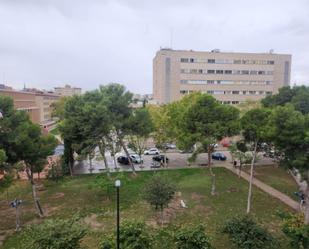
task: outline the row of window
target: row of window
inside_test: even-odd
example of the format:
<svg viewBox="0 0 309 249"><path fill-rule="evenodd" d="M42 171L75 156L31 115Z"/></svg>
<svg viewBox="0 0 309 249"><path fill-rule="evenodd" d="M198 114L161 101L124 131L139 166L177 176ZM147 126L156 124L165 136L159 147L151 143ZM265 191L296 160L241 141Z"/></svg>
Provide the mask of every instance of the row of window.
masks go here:
<svg viewBox="0 0 309 249"><path fill-rule="evenodd" d="M197 58L181 58L180 61L182 63L200 63L219 64L240 64L259 65L273 65L275 64L274 60L259 60L233 59L215 59Z"/></svg>
<svg viewBox="0 0 309 249"><path fill-rule="evenodd" d="M186 74L217 74L236 75L273 75L274 72L272 71L254 70L218 70L200 69L181 69L180 72Z"/></svg>
<svg viewBox="0 0 309 249"><path fill-rule="evenodd" d="M207 91L203 91L201 92L210 94L219 95L270 95L273 93L270 91L250 91L252 90L244 91L240 91L236 90L232 91L216 90L209 90ZM192 92L193 91L187 90L180 90L180 94L188 94Z"/></svg>
<svg viewBox="0 0 309 249"><path fill-rule="evenodd" d="M230 85L234 85L238 84L243 85L270 85L274 82L270 81L241 81L223 80L181 80L180 83L183 84L213 84Z"/></svg>

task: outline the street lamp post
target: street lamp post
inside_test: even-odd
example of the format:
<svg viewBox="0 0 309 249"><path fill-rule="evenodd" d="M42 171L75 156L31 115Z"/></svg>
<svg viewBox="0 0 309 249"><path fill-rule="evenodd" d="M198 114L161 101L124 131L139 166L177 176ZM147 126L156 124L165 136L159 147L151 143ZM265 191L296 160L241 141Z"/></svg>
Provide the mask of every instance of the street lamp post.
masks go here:
<svg viewBox="0 0 309 249"><path fill-rule="evenodd" d="M121 248L120 247L120 243L119 239L120 235L120 215L119 204L120 200L119 195L119 190L121 185L121 181L120 180L116 180L115 183L116 190L117 194L117 249Z"/></svg>

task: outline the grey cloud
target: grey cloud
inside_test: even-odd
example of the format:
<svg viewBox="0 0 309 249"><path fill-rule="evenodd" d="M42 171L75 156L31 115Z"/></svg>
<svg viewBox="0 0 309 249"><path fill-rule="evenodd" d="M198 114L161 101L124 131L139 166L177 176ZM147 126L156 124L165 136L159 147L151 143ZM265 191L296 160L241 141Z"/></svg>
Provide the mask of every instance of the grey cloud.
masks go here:
<svg viewBox="0 0 309 249"><path fill-rule="evenodd" d="M152 59L160 46L170 46L172 32L173 48L180 49L209 50L215 48L232 51L265 52L272 48L277 52L293 53L293 80L301 83L309 82L309 73L306 69L309 61L309 53L307 48L309 23L309 2L305 0L254 0L250 1L242 0L231 1L227 0L152 0L146 1L135 0L0 0L0 80L3 73L7 82L16 87L21 87L25 81L28 86L48 88L67 83L87 89L92 89L103 83L118 82L125 84L133 92L152 92Z"/></svg>

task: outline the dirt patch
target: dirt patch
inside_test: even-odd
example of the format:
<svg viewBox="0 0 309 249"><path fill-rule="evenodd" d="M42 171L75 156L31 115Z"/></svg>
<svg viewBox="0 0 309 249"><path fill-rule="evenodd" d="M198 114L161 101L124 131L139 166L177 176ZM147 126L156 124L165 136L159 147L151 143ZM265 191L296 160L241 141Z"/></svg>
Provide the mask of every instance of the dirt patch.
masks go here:
<svg viewBox="0 0 309 249"><path fill-rule="evenodd" d="M46 216L50 216L57 212L57 211L62 209L62 206L56 206L54 207L48 207L44 209L43 209L45 217Z"/></svg>
<svg viewBox="0 0 309 249"><path fill-rule="evenodd" d="M66 195L64 193L60 192L61 193L57 193L51 196L50 198L53 199L57 199L62 198Z"/></svg>
<svg viewBox="0 0 309 249"><path fill-rule="evenodd" d="M191 197L192 200L200 202L205 199L205 196L195 193L193 193L192 192Z"/></svg>
<svg viewBox="0 0 309 249"><path fill-rule="evenodd" d="M42 184L38 184L40 185L36 185L36 190L40 192L46 191L46 187Z"/></svg>
<svg viewBox="0 0 309 249"><path fill-rule="evenodd" d="M162 213L158 210L154 216L154 217L145 222L148 224L147 225L154 227L157 227L162 225L166 225L170 223L177 215L185 211L186 209L181 206L181 199L178 194L178 196L175 196L173 200L171 202L168 207L163 210L163 213Z"/></svg>
<svg viewBox="0 0 309 249"><path fill-rule="evenodd" d="M96 230L101 230L103 228L103 224L99 222L98 221L97 219L98 215L94 214L92 214L84 218L84 222L89 226L90 226L91 229Z"/></svg>
<svg viewBox="0 0 309 249"><path fill-rule="evenodd" d="M227 191L229 193L239 192L239 189L234 187L230 187Z"/></svg>
<svg viewBox="0 0 309 249"><path fill-rule="evenodd" d="M209 207L207 207L201 204L199 204L194 207L195 212L199 214L199 215L203 215L203 216L210 213L211 212L211 208Z"/></svg>

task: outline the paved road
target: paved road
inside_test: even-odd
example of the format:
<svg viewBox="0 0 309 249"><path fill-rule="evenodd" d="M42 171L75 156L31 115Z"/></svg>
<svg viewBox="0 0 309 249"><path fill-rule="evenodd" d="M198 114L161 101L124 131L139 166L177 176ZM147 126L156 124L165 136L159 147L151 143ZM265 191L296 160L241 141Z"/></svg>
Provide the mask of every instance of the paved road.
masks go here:
<svg viewBox="0 0 309 249"><path fill-rule="evenodd" d="M105 171L105 167L102 160L93 160L91 168L88 160L84 160L86 161L76 162L74 169L74 174L80 174L99 173ZM176 168L184 168L189 167L187 160L191 154L185 153L180 153L176 151L170 151L166 153L169 160L169 162L166 167L171 169ZM138 164L134 164L136 171L154 170L150 167L152 163L152 156L148 155L142 155L144 161L143 165ZM229 151L222 149L217 150L228 156L226 161L217 161L213 160L213 167L220 167L227 166L231 165L231 157ZM206 153L204 153L199 155L196 161L189 166L194 167L204 167L203 164L207 163L208 157ZM110 171L112 172L115 171L115 166L112 157L107 153L106 155ZM131 171L131 167L127 165L124 165L117 163L117 171ZM271 159L267 158L261 158L258 163L262 165L268 164L272 164ZM99 153L96 154L99 156Z"/></svg>

